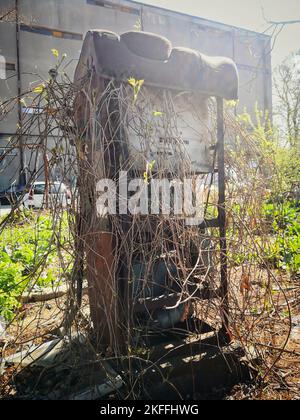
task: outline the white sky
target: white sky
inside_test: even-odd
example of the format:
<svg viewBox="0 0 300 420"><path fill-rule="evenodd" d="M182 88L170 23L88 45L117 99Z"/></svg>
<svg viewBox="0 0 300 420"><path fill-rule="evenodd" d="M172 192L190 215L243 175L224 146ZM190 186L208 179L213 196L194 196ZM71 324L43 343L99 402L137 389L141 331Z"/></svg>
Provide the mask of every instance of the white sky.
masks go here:
<svg viewBox="0 0 300 420"><path fill-rule="evenodd" d="M300 19L300 0L145 0L140 2L178 11L232 25L241 27L260 32L266 30L268 26L263 17L262 6L266 16L269 20L291 20ZM300 49L300 24L286 26L277 39L273 52L273 65L277 65L284 60L289 53L296 51Z"/></svg>

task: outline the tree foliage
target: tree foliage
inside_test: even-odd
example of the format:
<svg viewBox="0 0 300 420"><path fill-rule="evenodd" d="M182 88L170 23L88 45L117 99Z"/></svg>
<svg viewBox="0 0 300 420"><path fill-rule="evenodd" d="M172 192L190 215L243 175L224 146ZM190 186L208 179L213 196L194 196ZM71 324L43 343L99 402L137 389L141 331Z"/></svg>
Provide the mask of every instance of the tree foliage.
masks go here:
<svg viewBox="0 0 300 420"><path fill-rule="evenodd" d="M290 56L276 69L274 82L275 90L278 97L278 103L276 108L277 114L280 118L280 122L284 125L286 135L285 136L290 146L295 148L299 154L300 146L300 50Z"/></svg>

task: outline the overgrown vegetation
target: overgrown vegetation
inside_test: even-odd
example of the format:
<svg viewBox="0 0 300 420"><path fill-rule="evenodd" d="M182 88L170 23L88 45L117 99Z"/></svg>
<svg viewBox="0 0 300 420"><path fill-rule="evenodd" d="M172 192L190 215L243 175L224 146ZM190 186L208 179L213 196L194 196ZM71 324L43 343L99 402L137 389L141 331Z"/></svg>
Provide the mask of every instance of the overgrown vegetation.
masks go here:
<svg viewBox="0 0 300 420"><path fill-rule="evenodd" d="M275 268L286 271L294 278L300 274L300 157L298 141L291 141L290 134L288 142L283 141L282 132L276 126L272 125L268 114L256 109L254 122L246 111L236 117L237 126L234 127L239 133L235 133L235 143L229 146L227 152L233 167L245 168L239 174L243 173L243 177L240 181L240 185L236 185L235 178L233 174L235 195L239 197L239 201L235 202L231 210L233 218L238 217L242 219L255 236L255 241L262 248L265 261L269 263L271 268ZM248 133L250 147L240 145L240 133L242 133L243 139ZM236 254L231 256L238 265L244 261L245 255ZM243 191L249 191L251 183L256 195L252 197L243 195ZM247 253L247 261L257 261L258 253L251 254ZM232 235L238 234L233 228ZM247 206L244 205L247 200ZM229 104L229 108L233 105Z"/></svg>
<svg viewBox="0 0 300 420"><path fill-rule="evenodd" d="M1 234L0 239L0 315L10 321L13 317L15 312L20 306L19 298L22 294L30 291L34 288L40 288L57 285L62 281L59 264L59 258L57 254L55 232L57 228L50 214L42 214L30 212L24 212L18 211L19 216L14 222L6 227ZM61 221L61 235L60 239L62 247L66 244L68 239L67 220L65 215ZM67 252L64 256L67 264L68 258Z"/></svg>

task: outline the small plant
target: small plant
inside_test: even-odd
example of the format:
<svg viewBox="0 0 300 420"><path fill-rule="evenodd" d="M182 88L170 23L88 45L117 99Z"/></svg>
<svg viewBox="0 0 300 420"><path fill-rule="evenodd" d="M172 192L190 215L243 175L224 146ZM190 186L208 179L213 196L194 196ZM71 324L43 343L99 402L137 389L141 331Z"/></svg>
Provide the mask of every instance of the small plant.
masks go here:
<svg viewBox="0 0 300 420"><path fill-rule="evenodd" d="M153 116L156 117L162 116L165 114L163 112L159 111L153 111Z"/></svg>
<svg viewBox="0 0 300 420"><path fill-rule="evenodd" d="M143 177L144 175L144 180L145 184L147 184L148 186L149 180L149 175L151 175L153 169L156 162L155 160L153 161L149 163L149 161L146 166L146 172L145 170Z"/></svg>
<svg viewBox="0 0 300 420"><path fill-rule="evenodd" d="M137 31L141 32L142 30L142 23L141 18L138 18L134 25L134 30Z"/></svg>
<svg viewBox="0 0 300 420"><path fill-rule="evenodd" d="M143 86L144 82L144 80L138 80L134 78L129 78L128 81L129 85L132 86L133 90L134 100L134 104L136 103L138 96L142 86Z"/></svg>
<svg viewBox="0 0 300 420"><path fill-rule="evenodd" d="M8 320L12 319L14 312L20 305L17 299L18 296L21 295L25 287L25 283L22 276L22 268L23 268L21 263L12 263L9 258L4 256L4 259L2 256L2 262L0 262L0 316L2 316Z"/></svg>
<svg viewBox="0 0 300 420"><path fill-rule="evenodd" d="M58 58L59 57L59 53L57 49L51 49L51 51L54 57Z"/></svg>
<svg viewBox="0 0 300 420"><path fill-rule="evenodd" d="M273 241L271 241L271 245L266 253L268 260L274 264L277 267L290 272L294 275L300 274L300 209L296 207L293 203L287 202L281 204L267 204L265 207L265 217L272 223L271 227L273 236Z"/></svg>

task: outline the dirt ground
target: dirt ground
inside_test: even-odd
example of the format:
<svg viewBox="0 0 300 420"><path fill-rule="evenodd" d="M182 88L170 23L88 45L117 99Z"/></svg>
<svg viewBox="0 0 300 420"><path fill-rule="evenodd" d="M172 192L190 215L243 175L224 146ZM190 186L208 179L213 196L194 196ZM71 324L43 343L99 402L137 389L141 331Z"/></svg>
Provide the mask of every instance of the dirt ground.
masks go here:
<svg viewBox="0 0 300 420"><path fill-rule="evenodd" d="M222 393L222 398L233 400L300 400L300 285L299 281L290 282L285 279L280 290L275 294L278 307L286 316L285 322L279 324L274 327L272 336L267 334L263 323L259 324L257 328L256 337L260 337L259 347L263 352L265 358L264 369L258 373L258 380L252 383L242 384L237 385L224 396ZM23 305L14 323L7 328L7 342L0 343L0 350L1 358L25 349L33 344L41 344L54 338L61 332L64 311L66 307L66 296L46 302ZM88 297L84 296L82 309L78 328L85 327L89 324L89 316ZM9 390L9 380L15 368L9 368L1 378L0 395L5 395ZM289 336L287 344L283 347L282 337ZM291 312L291 319L287 316L287 305ZM218 392L214 395L206 398L218 399ZM269 373L266 365L272 367ZM253 283L252 288L259 287ZM12 338L11 342L8 337Z"/></svg>

